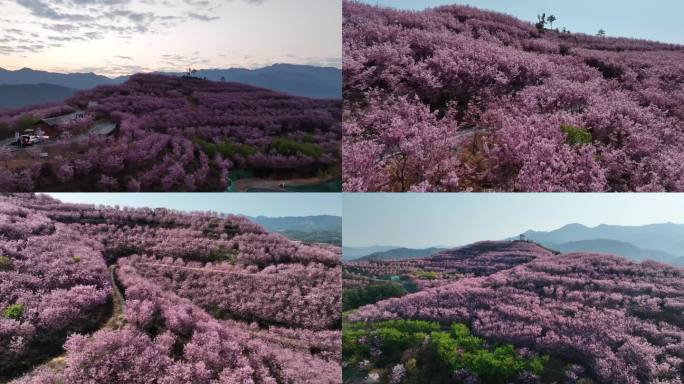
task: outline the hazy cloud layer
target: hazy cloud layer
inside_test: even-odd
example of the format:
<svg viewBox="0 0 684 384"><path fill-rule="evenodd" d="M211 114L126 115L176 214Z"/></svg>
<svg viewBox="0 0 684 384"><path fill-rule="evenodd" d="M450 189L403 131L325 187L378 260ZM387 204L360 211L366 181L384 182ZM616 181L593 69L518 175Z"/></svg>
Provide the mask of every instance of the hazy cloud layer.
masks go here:
<svg viewBox="0 0 684 384"><path fill-rule="evenodd" d="M262 67L276 63L296 63L340 67L341 57L331 57L338 48L339 32L335 30L340 13L338 0L27 0L0 0L3 13L0 17L0 55L5 56L0 65L9 68L29 67L42 70L72 72L93 72L114 76L142 71L176 71L194 68Z"/></svg>
<svg viewBox="0 0 684 384"><path fill-rule="evenodd" d="M32 34L36 40L25 39L27 32L21 29L19 24L15 27L6 28L1 31L4 35L0 35L0 42L10 43L0 47L0 52L36 52L56 45L55 41L94 40L101 39L112 33L123 38L131 38L137 33L156 33L189 21L211 22L221 18L210 13L222 4L222 0L182 0L192 9L179 9L181 1L154 0L16 0L16 4L26 9L34 18L39 20L40 25L45 32L53 32L64 34L59 36ZM264 4L266 0L241 0L246 3L257 6ZM1 19L3 23L14 24L12 19Z"/></svg>

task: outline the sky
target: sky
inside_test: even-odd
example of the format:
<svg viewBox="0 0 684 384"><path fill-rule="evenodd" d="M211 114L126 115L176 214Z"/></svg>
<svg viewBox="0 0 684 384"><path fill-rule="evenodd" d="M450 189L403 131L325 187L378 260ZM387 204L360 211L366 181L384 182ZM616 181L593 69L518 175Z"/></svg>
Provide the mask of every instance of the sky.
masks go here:
<svg viewBox="0 0 684 384"><path fill-rule="evenodd" d="M496 194L343 194L343 245L355 247L377 245L384 245L414 248L424 248L432 246L459 246L483 240L499 240L518 235L528 230L550 231L572 223L579 223L591 227L601 224L626 225L640 225L672 222L684 225L684 194L611 194L607 193L591 194Z"/></svg>
<svg viewBox="0 0 684 384"><path fill-rule="evenodd" d="M256 216L280 217L291 216L329 215L341 216L342 210L341 194L319 193L306 193L260 194L256 193L246 194L206 193L47 193L63 202L76 203L114 205L133 207L166 208L184 211L211 211L230 214L237 214L255 217Z"/></svg>
<svg viewBox="0 0 684 384"><path fill-rule="evenodd" d="M661 0L655 1L633 0L575 0L571 1L557 0L359 0L368 4L386 6L405 9L421 9L449 4L463 4L509 14L528 21L536 22L537 13L553 14L557 19L553 27L566 28L573 32L596 34L599 29L604 29L608 36L631 37L684 45L684 24L680 21L684 11L684 0Z"/></svg>
<svg viewBox="0 0 684 384"><path fill-rule="evenodd" d="M11 70L26 68L66 73L91 72L111 76L153 71L184 71L190 67L197 69L242 67L256 68L278 63L306 64L341 67L341 0L0 0L0 67Z"/></svg>

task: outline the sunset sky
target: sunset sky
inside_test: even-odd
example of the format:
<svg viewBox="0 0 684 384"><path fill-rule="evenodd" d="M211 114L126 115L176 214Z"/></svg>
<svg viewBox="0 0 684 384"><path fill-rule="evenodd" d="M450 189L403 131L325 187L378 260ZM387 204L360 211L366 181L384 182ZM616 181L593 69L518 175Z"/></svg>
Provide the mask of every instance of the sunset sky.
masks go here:
<svg viewBox="0 0 684 384"><path fill-rule="evenodd" d="M143 71L181 71L191 67L198 68L261 67L276 63L308 64L339 67L341 60L341 3L337 0L0 0L0 67L11 70L27 67L34 69L63 72L93 72L110 76L123 75Z"/></svg>

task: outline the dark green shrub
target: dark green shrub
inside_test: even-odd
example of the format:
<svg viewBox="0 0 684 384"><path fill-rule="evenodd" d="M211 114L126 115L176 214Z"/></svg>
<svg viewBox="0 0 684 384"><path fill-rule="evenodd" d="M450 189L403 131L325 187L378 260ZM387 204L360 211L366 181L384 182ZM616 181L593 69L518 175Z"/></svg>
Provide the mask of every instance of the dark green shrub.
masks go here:
<svg viewBox="0 0 684 384"><path fill-rule="evenodd" d="M19 126L22 130L27 129L32 127L41 120L39 117L28 115L21 117L19 121Z"/></svg>
<svg viewBox="0 0 684 384"><path fill-rule="evenodd" d="M14 304L7 306L3 311L3 316L10 319L19 320L21 317L24 311L24 306L21 304Z"/></svg>
<svg viewBox="0 0 684 384"><path fill-rule="evenodd" d="M433 280L437 279L438 275L438 273L437 272L429 271L418 271L414 273L417 278L422 279L429 280Z"/></svg>
<svg viewBox="0 0 684 384"><path fill-rule="evenodd" d="M357 308L367 304L371 304L387 298L396 297L400 297L408 293L400 284L392 283L377 283L373 282L365 286L357 288L347 288L343 290L343 311L345 311Z"/></svg>
<svg viewBox="0 0 684 384"><path fill-rule="evenodd" d="M373 323L356 322L343 324L343 354L345 362L352 365L367 359L371 364L371 369L387 369L404 360L408 376L404 382L411 383L447 382L455 370L464 369L477 375L483 383L503 384L510 383L516 376L525 371L538 375L542 373L548 361L548 357L522 357L511 344L489 346L484 340L473 335L465 324L453 323L448 327L437 322L405 320L389 320ZM380 348L381 353L371 353L371 345ZM435 381L424 381L424 377L431 377Z"/></svg>
<svg viewBox="0 0 684 384"><path fill-rule="evenodd" d="M576 146L590 144L592 143L593 138L591 134L588 130L584 128L571 126L567 125L561 125L561 129L566 137L566 143L570 145Z"/></svg>
<svg viewBox="0 0 684 384"><path fill-rule="evenodd" d="M299 142L286 138L276 138L272 140L271 147L278 153L282 155L303 155L316 158L322 156L324 153L323 149L317 145L312 143Z"/></svg>
<svg viewBox="0 0 684 384"><path fill-rule="evenodd" d="M6 271L12 269L12 263L11 259L8 258L10 257L4 256L0 256L0 271Z"/></svg>
<svg viewBox="0 0 684 384"><path fill-rule="evenodd" d="M0 124L0 139L3 139L11 137L14 133L14 129L13 131L7 124L1 123Z"/></svg>
<svg viewBox="0 0 684 384"><path fill-rule="evenodd" d="M239 154L243 157L247 157L255 154L259 152L256 148L248 145L230 142L226 142L217 144L205 142L202 142L201 145L203 150L210 158L214 157L217 153L222 155L225 158L230 158L234 156Z"/></svg>

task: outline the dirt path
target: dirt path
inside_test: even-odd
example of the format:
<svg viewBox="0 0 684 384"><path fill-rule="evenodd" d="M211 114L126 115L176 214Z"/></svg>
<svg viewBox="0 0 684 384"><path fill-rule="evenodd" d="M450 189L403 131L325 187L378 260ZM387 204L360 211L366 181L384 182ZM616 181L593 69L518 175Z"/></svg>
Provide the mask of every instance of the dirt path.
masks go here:
<svg viewBox="0 0 684 384"><path fill-rule="evenodd" d="M109 267L110 278L112 285L112 310L111 315L101 328L94 330L90 335L102 329L118 330L122 328L125 323L125 302L124 297L116 281L115 273L117 267L113 265ZM34 367L33 371L34 371L42 367L46 367L52 370L61 370L65 369L67 365L66 352L40 365ZM28 371L26 375L31 374Z"/></svg>
<svg viewBox="0 0 684 384"><path fill-rule="evenodd" d="M302 186L322 184L329 180L324 177L312 177L310 178L303 178L279 180L263 179L255 178L243 179L235 181L236 189L239 192L245 192L254 189L258 189L271 190L275 192L287 192L283 186Z"/></svg>
<svg viewBox="0 0 684 384"><path fill-rule="evenodd" d="M122 328L125 323L125 300L122 292L117 283L116 276L116 266L112 265L109 268L110 278L112 285L112 313L108 321L105 323L104 328L115 330Z"/></svg>

